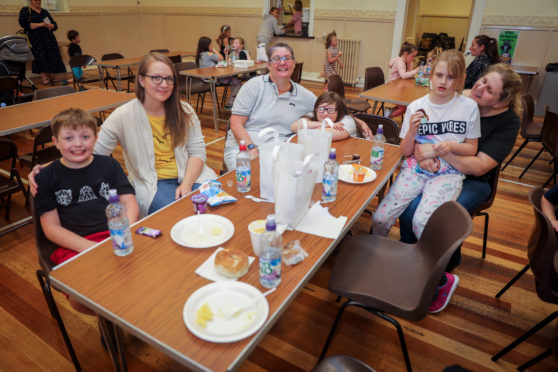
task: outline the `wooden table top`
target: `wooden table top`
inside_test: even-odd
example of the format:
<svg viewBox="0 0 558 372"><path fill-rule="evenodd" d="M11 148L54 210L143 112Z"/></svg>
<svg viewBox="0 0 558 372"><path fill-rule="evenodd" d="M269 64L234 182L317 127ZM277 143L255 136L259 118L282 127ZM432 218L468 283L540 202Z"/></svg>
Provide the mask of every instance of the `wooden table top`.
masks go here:
<svg viewBox="0 0 558 372"><path fill-rule="evenodd" d="M186 70L180 71L180 74L192 77L209 78L218 78L231 76L238 75L251 72L263 70L267 69L267 62L256 62L253 67L244 68L240 68L229 65L225 67L209 67Z"/></svg>
<svg viewBox="0 0 558 372"><path fill-rule="evenodd" d="M18 132L43 126L49 123L52 118L62 110L73 107L82 109L89 112L97 112L117 107L135 98L135 94L96 89L92 89L86 91L73 93L46 99L19 104L9 106L0 108L0 136L3 136Z"/></svg>
<svg viewBox="0 0 558 372"><path fill-rule="evenodd" d="M534 66L527 66L515 65L511 65L511 68L516 72L520 74L534 75L538 74L538 68Z"/></svg>
<svg viewBox="0 0 558 372"><path fill-rule="evenodd" d="M413 101L427 94L430 90L426 87L418 86L415 85L414 79L397 79L399 80L394 80L361 93L360 97L367 99L389 103L407 105Z"/></svg>
<svg viewBox="0 0 558 372"><path fill-rule="evenodd" d="M257 333L243 340L230 343L212 343L201 340L188 331L182 317L184 305L191 294L196 290L212 282L193 273L217 248L191 249L180 246L170 239L170 230L173 225L185 217L193 215L193 207L189 195L134 225L131 230L144 226L162 230L163 235L155 239L133 233L135 249L131 255L124 257L115 257L110 241L104 242L56 268L50 275L53 285L74 297L120 327L164 352L181 363L196 370L223 371L236 369L262 339L302 288L311 278L400 163L401 155L398 146L386 145L383 167L375 181L362 185L355 185L339 181L337 200L327 205L332 216L347 216L348 220L339 238L334 240L294 231L285 231L283 238L284 243L298 239L309 255L305 260L294 266L283 265L281 282L276 291L267 297L270 309L268 320ZM227 185L227 181L235 179L235 172L230 172L220 178L224 189L238 199L236 203L209 208L208 212L226 217L234 223L235 229L233 237L221 246L241 250L253 256L249 233L247 227L252 220L261 219L275 210L272 203L256 203ZM368 165L372 141L350 138L333 144L339 156L356 153L360 154L364 165ZM250 267L248 273L238 280L254 286L263 292L264 288L259 283L259 269L257 259ZM255 158L252 162L252 189L248 194L259 196L259 161ZM321 200L321 184L316 184L312 200Z"/></svg>
<svg viewBox="0 0 558 372"><path fill-rule="evenodd" d="M97 61L96 64L97 66L102 67L114 68L139 64L143 56L137 57L123 58L104 61ZM181 56L195 56L197 52L185 51L176 51L172 52L161 53L168 57L180 55Z"/></svg>

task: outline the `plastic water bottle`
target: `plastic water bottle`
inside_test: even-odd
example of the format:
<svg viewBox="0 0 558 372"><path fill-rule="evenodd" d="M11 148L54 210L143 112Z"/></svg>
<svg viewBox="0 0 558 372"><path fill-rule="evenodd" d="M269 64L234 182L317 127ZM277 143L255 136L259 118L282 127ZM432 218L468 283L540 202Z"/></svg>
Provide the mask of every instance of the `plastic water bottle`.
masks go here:
<svg viewBox="0 0 558 372"><path fill-rule="evenodd" d="M418 73L415 79L415 83L417 86L421 86L424 74L424 62L421 62L420 64Z"/></svg>
<svg viewBox="0 0 558 372"><path fill-rule="evenodd" d="M250 156L248 151L244 140L240 140L239 152L236 158L236 187L238 192L244 193L250 191L251 181L251 175Z"/></svg>
<svg viewBox="0 0 558 372"><path fill-rule="evenodd" d="M382 167L384 155L384 150L386 139L383 133L383 125L379 124L376 135L374 136L373 143L370 160L370 165L371 169L376 170L380 170Z"/></svg>
<svg viewBox="0 0 558 372"><path fill-rule="evenodd" d="M431 69L431 65L432 63L431 58L428 58L428 61L425 68L425 72L424 77L428 79L430 78Z"/></svg>
<svg viewBox="0 0 558 372"><path fill-rule="evenodd" d="M339 165L336 160L336 149L331 147L329 158L324 165L323 179L322 190L322 202L331 202L336 200L338 181Z"/></svg>
<svg viewBox="0 0 558 372"><path fill-rule="evenodd" d="M106 214L108 222L108 226L112 240L114 252L117 256L125 256L129 254L133 251L133 243L126 212L125 206L119 202L119 197L116 189L109 189L109 204L106 209Z"/></svg>
<svg viewBox="0 0 558 372"><path fill-rule="evenodd" d="M281 265L282 243L282 236L276 229L275 215L271 214L267 216L266 223L266 230L261 237L261 249L259 258L260 278L260 284L266 288L272 288L278 286L281 281Z"/></svg>

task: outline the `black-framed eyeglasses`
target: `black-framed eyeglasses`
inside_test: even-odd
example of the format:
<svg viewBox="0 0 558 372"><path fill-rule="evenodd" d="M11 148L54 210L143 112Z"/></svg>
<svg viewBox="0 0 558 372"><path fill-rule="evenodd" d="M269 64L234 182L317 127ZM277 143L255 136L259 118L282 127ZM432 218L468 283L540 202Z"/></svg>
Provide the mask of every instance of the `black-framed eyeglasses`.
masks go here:
<svg viewBox="0 0 558 372"><path fill-rule="evenodd" d="M294 61L294 58L291 56L286 56L278 57L280 56L275 56L270 58L269 57L269 61L274 63L277 64L281 63L282 61L286 63L293 61Z"/></svg>
<svg viewBox="0 0 558 372"><path fill-rule="evenodd" d="M318 107L317 110L317 112L322 113L326 112L330 114L334 114L337 110L336 108Z"/></svg>
<svg viewBox="0 0 558 372"><path fill-rule="evenodd" d="M143 75L143 76L151 78L151 80L154 84L159 85L164 81L162 80L166 81L167 85L174 85L175 83L175 78L173 77L164 77L156 75Z"/></svg>

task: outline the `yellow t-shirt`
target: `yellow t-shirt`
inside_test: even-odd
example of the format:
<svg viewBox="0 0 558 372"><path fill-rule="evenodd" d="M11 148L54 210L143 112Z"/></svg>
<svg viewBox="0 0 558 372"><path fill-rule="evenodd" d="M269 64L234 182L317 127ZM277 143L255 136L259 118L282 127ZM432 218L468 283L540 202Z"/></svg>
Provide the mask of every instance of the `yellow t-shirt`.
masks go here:
<svg viewBox="0 0 558 372"><path fill-rule="evenodd" d="M151 126L153 138L155 159L155 166L157 173L159 179L163 179L178 178L178 171L177 169L174 151L169 133L164 133L164 128L165 116L156 117L147 115Z"/></svg>

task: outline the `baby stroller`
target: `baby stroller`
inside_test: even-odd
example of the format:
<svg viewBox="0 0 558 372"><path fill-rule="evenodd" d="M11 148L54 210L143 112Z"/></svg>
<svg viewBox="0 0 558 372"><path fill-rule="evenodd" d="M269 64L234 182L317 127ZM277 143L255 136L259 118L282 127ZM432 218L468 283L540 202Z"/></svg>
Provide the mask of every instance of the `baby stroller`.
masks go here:
<svg viewBox="0 0 558 372"><path fill-rule="evenodd" d="M0 37L0 76L16 76L18 81L19 92L22 92L23 80L27 80L30 83L32 91L38 89L33 82L26 76L26 63L34 60L34 58L27 41L24 37L13 35L7 35L9 36Z"/></svg>

